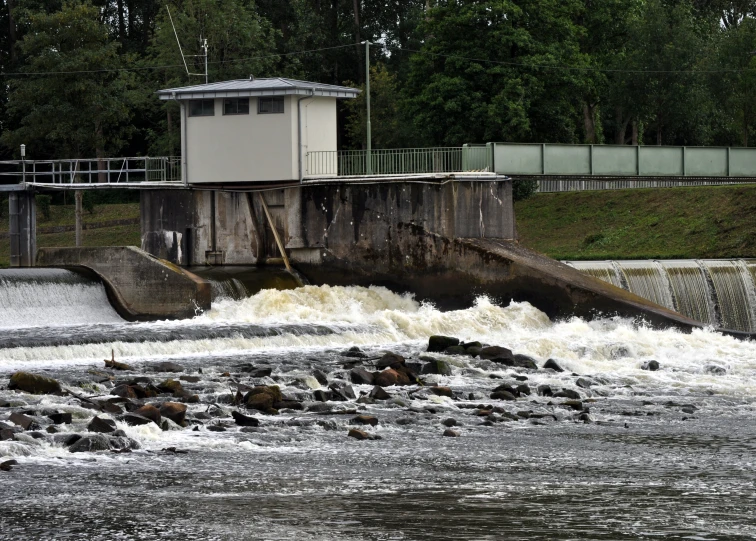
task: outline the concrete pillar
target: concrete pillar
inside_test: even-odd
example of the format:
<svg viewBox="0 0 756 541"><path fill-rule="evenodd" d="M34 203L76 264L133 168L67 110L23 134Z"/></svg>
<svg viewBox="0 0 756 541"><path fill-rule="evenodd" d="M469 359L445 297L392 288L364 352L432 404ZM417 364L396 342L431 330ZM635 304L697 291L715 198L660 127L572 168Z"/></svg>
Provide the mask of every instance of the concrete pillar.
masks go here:
<svg viewBox="0 0 756 541"><path fill-rule="evenodd" d="M36 255L36 206L33 192L12 192L9 199L10 237L10 267L34 267Z"/></svg>
<svg viewBox="0 0 756 541"><path fill-rule="evenodd" d="M285 208L287 220L287 236L286 249L294 249L303 248L306 246L303 238L302 221L301 204L302 190L298 187L293 188L289 188L285 190Z"/></svg>
<svg viewBox="0 0 756 541"><path fill-rule="evenodd" d="M75 193L75 246L79 248L82 244L82 218L83 196L83 191L77 190L73 193Z"/></svg>

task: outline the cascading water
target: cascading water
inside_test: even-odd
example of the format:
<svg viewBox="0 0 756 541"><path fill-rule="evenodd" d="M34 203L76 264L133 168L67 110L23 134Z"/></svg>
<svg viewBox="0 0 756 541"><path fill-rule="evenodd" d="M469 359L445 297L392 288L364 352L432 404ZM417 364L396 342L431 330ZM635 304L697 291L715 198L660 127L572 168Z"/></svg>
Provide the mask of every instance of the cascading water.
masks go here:
<svg viewBox="0 0 756 541"><path fill-rule="evenodd" d="M102 283L82 276L71 271L59 269L43 269L14 269L0 270L0 328L9 327L13 328L31 326L68 325L118 322L122 320L108 302L106 293Z"/></svg>
<svg viewBox="0 0 756 541"><path fill-rule="evenodd" d="M570 261L566 263L582 272L610 283L708 325L747 332L756 332L756 262L752 260L639 260L635 261Z"/></svg>

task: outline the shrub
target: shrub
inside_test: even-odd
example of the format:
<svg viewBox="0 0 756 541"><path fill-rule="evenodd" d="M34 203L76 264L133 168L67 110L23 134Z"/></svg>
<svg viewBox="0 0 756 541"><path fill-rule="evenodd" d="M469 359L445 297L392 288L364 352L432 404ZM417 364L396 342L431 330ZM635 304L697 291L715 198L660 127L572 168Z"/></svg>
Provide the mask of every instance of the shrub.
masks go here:
<svg viewBox="0 0 756 541"><path fill-rule="evenodd" d="M530 197L536 193L538 186L538 181L530 179L515 179L513 182L513 197L514 201L524 200Z"/></svg>
<svg viewBox="0 0 756 541"><path fill-rule="evenodd" d="M94 198L91 192L85 191L82 198L82 205L83 209L87 211L90 214L94 214L95 206Z"/></svg>
<svg viewBox="0 0 756 541"><path fill-rule="evenodd" d="M37 208L43 217L44 221L49 221L51 218L51 208L52 196L48 195L38 194L35 197Z"/></svg>

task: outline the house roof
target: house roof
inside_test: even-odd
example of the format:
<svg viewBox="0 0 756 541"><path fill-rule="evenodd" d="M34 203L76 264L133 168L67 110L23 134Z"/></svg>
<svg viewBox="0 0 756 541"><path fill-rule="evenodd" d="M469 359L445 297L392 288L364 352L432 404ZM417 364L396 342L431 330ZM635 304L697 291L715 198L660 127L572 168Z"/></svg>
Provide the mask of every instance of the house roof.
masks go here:
<svg viewBox="0 0 756 541"><path fill-rule="evenodd" d="M263 78L257 79L251 78L160 90L156 92L161 100L175 99L180 100L212 98L241 97L259 97L289 95L321 96L339 98L355 98L361 90L349 87L317 83L284 78Z"/></svg>

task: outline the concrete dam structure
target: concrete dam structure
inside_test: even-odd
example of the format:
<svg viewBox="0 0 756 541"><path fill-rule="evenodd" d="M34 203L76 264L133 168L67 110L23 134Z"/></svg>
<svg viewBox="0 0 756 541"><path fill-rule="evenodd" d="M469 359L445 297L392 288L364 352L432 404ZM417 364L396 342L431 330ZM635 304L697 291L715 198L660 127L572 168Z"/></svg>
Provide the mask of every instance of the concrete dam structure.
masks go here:
<svg viewBox="0 0 756 541"><path fill-rule="evenodd" d="M441 181L398 179L388 182L322 182L253 192L209 190L153 190L141 192L143 250L181 266L208 265L280 265L284 255L310 283L337 285L383 285L395 291L414 293L419 300L428 300L445 309L469 306L479 295L487 295L503 304L526 300L553 318L577 316L591 318L600 313L642 318L658 326L692 329L701 323L520 246L517 242L510 180L481 176Z"/></svg>

